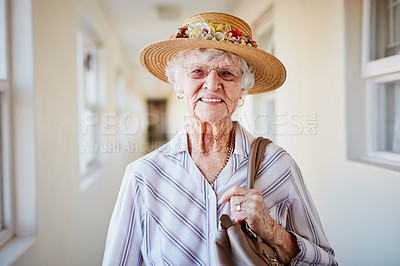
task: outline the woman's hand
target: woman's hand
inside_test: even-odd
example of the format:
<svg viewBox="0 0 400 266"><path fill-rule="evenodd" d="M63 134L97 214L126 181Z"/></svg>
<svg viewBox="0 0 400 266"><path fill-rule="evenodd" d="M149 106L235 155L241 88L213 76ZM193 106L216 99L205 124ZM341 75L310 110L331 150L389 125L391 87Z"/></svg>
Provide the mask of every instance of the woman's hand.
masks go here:
<svg viewBox="0 0 400 266"><path fill-rule="evenodd" d="M260 191L255 189L249 189L241 187L233 187L224 193L217 203L222 204L228 201L230 202L231 212L232 218L239 224L244 220L252 230L272 247L275 249L280 259L284 264L288 264L292 258L296 256L299 251L295 238L279 225L269 214L263 198Z"/></svg>
<svg viewBox="0 0 400 266"><path fill-rule="evenodd" d="M241 187L233 187L224 193L219 200L218 203L221 204L225 202L230 201L231 213L233 219L239 224L244 220L252 230L266 241L269 243L273 241L274 221L269 214L260 191L255 189L249 189Z"/></svg>

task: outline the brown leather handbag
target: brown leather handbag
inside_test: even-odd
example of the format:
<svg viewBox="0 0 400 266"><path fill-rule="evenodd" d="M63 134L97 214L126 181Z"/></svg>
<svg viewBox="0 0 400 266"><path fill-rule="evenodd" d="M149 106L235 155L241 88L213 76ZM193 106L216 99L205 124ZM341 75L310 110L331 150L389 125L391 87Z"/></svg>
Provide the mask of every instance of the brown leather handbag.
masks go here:
<svg viewBox="0 0 400 266"><path fill-rule="evenodd" d="M218 230L215 240L216 262L218 266L260 265L277 266L283 265L280 261L275 251L249 228L245 222L242 222L240 226L233 221L228 215L224 214L220 217L221 225L221 229ZM267 145L273 141L265 138L259 137L252 143L249 159L247 175L247 188L253 188L254 184L254 179L264 155Z"/></svg>

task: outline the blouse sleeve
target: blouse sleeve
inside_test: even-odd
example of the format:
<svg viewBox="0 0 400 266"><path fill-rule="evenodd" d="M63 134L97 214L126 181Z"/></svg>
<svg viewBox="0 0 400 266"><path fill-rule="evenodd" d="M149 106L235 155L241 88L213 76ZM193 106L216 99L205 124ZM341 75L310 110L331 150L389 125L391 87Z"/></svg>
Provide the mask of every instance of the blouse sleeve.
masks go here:
<svg viewBox="0 0 400 266"><path fill-rule="evenodd" d="M300 250L296 257L291 260L291 265L336 265L338 264L334 257L334 253L323 230L322 225L315 207L308 190L303 180L299 167L293 160L291 166L291 172L292 184L289 195L289 208L288 221L286 230L296 238L298 246Z"/></svg>
<svg viewBox="0 0 400 266"><path fill-rule="evenodd" d="M135 175L130 164L126 169L120 189L116 204L114 208L109 226L103 260L103 266L130 265L142 265L141 245L142 239L142 231L141 224L143 209L143 205L139 186L135 179Z"/></svg>

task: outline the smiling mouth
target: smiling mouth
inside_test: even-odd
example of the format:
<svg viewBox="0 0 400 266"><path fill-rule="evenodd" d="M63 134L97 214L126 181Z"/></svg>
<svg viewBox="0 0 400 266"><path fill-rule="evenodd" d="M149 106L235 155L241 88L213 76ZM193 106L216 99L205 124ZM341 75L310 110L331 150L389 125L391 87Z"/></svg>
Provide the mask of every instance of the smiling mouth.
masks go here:
<svg viewBox="0 0 400 266"><path fill-rule="evenodd" d="M200 101L207 102L217 103L218 102L223 102L223 101L222 99L208 98L200 98Z"/></svg>

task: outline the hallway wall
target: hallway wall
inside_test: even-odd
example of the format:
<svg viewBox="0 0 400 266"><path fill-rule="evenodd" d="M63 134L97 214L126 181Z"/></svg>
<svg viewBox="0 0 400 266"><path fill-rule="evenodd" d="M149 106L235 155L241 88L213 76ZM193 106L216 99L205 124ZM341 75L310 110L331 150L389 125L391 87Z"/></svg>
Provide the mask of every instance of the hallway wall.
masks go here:
<svg viewBox="0 0 400 266"><path fill-rule="evenodd" d="M82 189L82 181L86 178L79 173L79 153L83 151L79 143L79 130L77 58L77 35L80 17L83 16L93 27L101 39L106 57L106 113L116 114L116 94L115 89L117 68L122 72L127 84L126 99L129 103L123 112L141 114L141 127L146 128L145 109L144 102L133 77L133 72L111 22L97 0L70 0L66 1L56 0L36 0L31 3L33 7L33 42L35 107L36 149L37 237L34 243L13 265L51 266L92 265L101 265L108 224L126 165L145 151L139 145L130 151L110 152L105 150L106 160L86 187ZM132 142L144 144L144 131L126 137ZM104 136L110 141L116 141L116 135Z"/></svg>
<svg viewBox="0 0 400 266"><path fill-rule="evenodd" d="M279 0L271 1L273 9L276 54L283 62L287 69L287 82L275 93L276 113L288 115L293 114L300 115L303 120L309 114L316 114L316 132L312 134L305 134L305 123L302 134L290 134L289 130L277 136L276 142L283 147L294 157L301 167L304 177L318 210L327 235L335 251L340 265L398 265L398 247L400 216L398 204L400 197L398 190L400 186L400 173L347 159L346 150L346 121L349 117L346 112L346 57L346 35L345 12L345 1L317 0ZM238 5L237 13L246 14L243 18L253 22L262 11L241 1L242 5ZM361 21L361 0L350 0L352 4L346 3L353 10L347 10L353 21ZM353 31L359 38L362 32ZM348 123L360 123L357 121L348 121ZM356 104L349 108L359 108ZM352 90L361 90L365 88L361 87ZM358 56L354 55L353 60L357 60ZM353 75L358 72L351 69Z"/></svg>
<svg viewBox="0 0 400 266"><path fill-rule="evenodd" d="M147 122L145 100L140 91L151 86L163 86L171 92L167 107L168 134L174 135L184 123L183 115L185 108L182 102L177 100L172 87L162 85L152 77L131 67L109 19L97 0L34 0L33 6L34 76L35 101L37 213L37 240L13 265L20 266L30 265L39 266L101 265L102 256L108 223L126 165L144 152L140 145L145 143ZM318 210L328 238L336 252L340 265L397 265L400 214L398 204L400 197L397 191L400 186L400 173L349 160L346 154L346 68L345 1L354 1L360 5L361 0L254 0L254 4L249 5L247 0L239 0L233 13L253 23L269 5L273 5L276 54L285 64L288 74L286 84L275 93L275 112L286 115L297 114L304 118L308 114L316 114L316 131L311 134L304 133L292 134L287 131L276 136L276 142L290 153L299 164ZM129 90L128 106L125 111L140 115L140 131L129 136L129 142L139 144L133 150L107 154L107 161L87 188L81 189L83 177L79 174L79 131L77 57L77 35L80 13L87 18L102 38L106 52L107 86L107 112L116 113L115 86L116 82L115 69L120 66ZM252 119L252 113L244 106L247 119ZM247 97L246 106L254 102ZM360 10L354 10L354 16L359 15Z"/></svg>

